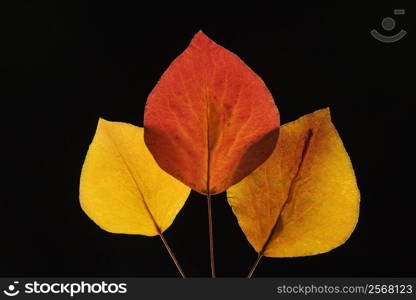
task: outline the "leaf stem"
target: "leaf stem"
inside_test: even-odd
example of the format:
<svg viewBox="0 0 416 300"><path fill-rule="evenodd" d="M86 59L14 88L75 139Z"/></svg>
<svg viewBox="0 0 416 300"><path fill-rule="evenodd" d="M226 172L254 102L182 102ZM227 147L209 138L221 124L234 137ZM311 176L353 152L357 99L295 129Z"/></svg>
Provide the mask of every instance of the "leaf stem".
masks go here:
<svg viewBox="0 0 416 300"><path fill-rule="evenodd" d="M277 228L281 219L282 213L286 207L286 206L291 200L293 196L294 188L297 181L305 159L306 155L308 151L313 133L312 129L309 129L305 137L304 145L302 150L301 159L296 172L295 176L293 177L289 187L288 195L285 201L282 206L274 224L268 236L266 241L258 254L258 258L248 274L248 278L251 278L260 260L263 256L263 254L272 238L273 234Z"/></svg>
<svg viewBox="0 0 416 300"><path fill-rule="evenodd" d="M210 245L210 256L211 272L211 276L212 278L216 278L215 271L215 266L214 251L214 247L213 228L212 215L211 200L211 196L208 192L207 196L208 212L209 237Z"/></svg>
<svg viewBox="0 0 416 300"><path fill-rule="evenodd" d="M248 278L250 279L252 276L258 265L260 261L263 256L262 254L259 254L256 260L256 261L252 267L247 277Z"/></svg>
<svg viewBox="0 0 416 300"><path fill-rule="evenodd" d="M164 234L160 232L159 235L163 243L169 254L176 266L182 277L182 278L186 278L185 274L182 269L178 261L170 247L163 235Z"/></svg>

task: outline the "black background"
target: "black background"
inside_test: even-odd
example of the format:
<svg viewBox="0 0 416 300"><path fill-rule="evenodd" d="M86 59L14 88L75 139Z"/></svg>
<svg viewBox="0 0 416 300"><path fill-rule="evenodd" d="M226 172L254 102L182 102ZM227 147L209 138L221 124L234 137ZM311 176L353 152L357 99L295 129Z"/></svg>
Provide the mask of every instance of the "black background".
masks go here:
<svg viewBox="0 0 416 300"><path fill-rule="evenodd" d="M142 126L146 97L170 62L186 48L193 35L200 29L218 43L237 54L266 82L280 110L282 124L329 105L335 123L353 162L362 198L359 224L346 244L326 254L311 257L287 259L263 259L254 276L416 276L414 256L415 251L414 182L409 163L415 149L406 142L414 139L414 132L410 130L414 92L415 12L409 3L376 1L371 5L333 5L314 2L314 6L276 4L267 8L255 2L246 7L226 8L219 4L198 2L191 6L167 6L161 3L152 8L118 2L96 4L67 2L48 3L33 1L2 9L2 47L1 68L6 76L1 88L1 157L2 161L0 205L0 276L179 276L159 238L110 234L99 229L81 210L78 199L79 175L88 146L92 139L99 116ZM166 236L188 276L210 276L206 202L205 197L193 192ZM257 256L238 227L224 194L214 196L213 203L217 276L245 276ZM384 34L392 34L381 29L381 20L389 15L397 20L393 34L404 28L409 34L395 44L384 44L372 38L369 33L374 27ZM406 16L394 16L393 8L406 8Z"/></svg>

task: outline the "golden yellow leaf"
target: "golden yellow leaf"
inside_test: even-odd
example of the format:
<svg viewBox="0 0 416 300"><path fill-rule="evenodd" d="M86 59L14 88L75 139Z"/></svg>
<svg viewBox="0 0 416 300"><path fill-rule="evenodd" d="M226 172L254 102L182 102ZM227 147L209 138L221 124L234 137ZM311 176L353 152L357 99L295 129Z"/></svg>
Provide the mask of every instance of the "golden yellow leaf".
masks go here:
<svg viewBox="0 0 416 300"><path fill-rule="evenodd" d="M151 236L155 236L166 230L172 223L177 214L183 206L190 192L189 188L168 174L159 167L145 145L143 134L143 128L120 122L110 122L100 118L94 138L89 149L83 167L80 182L80 201L82 209L98 226L107 231L115 233L136 234Z"/></svg>
<svg viewBox="0 0 416 300"><path fill-rule="evenodd" d="M281 127L277 146L268 160L247 177L227 191L228 200L246 237L260 256L277 257L292 257L313 255L326 252L344 243L353 231L358 220L359 210L359 192L350 159L336 130L331 121L329 109L322 109Z"/></svg>

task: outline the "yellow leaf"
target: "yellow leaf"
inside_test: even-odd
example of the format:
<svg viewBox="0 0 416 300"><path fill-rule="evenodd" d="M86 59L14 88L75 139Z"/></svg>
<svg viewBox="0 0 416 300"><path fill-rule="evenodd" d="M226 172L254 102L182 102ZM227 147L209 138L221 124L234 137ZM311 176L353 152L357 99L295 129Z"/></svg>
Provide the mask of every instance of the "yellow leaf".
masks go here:
<svg viewBox="0 0 416 300"><path fill-rule="evenodd" d="M89 149L83 167L80 182L80 201L82 209L98 226L107 231L115 233L136 234L151 236L155 236L166 230L172 223L177 214L183 206L190 192L189 188L165 172L159 167L144 144L143 129L126 123L111 122L100 118L94 138Z"/></svg>
<svg viewBox="0 0 416 300"><path fill-rule="evenodd" d="M281 127L277 146L268 160L247 177L227 191L228 200L246 237L260 256L277 257L292 257L313 255L326 252L344 243L353 231L358 220L359 210L359 193L350 159L336 130L331 121L329 109L322 109Z"/></svg>

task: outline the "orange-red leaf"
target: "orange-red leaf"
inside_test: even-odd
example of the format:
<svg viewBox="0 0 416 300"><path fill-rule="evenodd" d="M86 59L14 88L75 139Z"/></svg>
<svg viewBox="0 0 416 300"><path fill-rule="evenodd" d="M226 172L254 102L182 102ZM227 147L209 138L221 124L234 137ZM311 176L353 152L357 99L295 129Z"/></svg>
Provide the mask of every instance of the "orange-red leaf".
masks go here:
<svg viewBox="0 0 416 300"><path fill-rule="evenodd" d="M148 97L144 118L145 142L160 167L198 192L206 194L214 194L222 192L248 175L269 157L273 150L277 139L279 123L279 114L270 93L262 80L240 59L234 54L215 43L200 31L195 36L186 50L172 62Z"/></svg>

